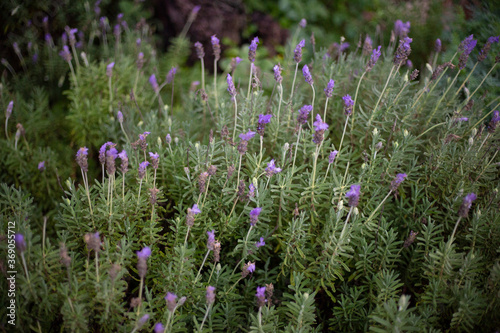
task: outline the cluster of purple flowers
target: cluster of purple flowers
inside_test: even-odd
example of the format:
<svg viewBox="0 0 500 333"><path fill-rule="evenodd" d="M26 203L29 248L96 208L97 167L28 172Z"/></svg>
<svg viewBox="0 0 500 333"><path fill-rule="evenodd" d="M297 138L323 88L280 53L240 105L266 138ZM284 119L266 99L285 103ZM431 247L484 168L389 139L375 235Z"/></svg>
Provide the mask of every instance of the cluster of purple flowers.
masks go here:
<svg viewBox="0 0 500 333"><path fill-rule="evenodd" d="M347 116L351 115L353 110L354 102L350 95L346 94L348 95L343 96L342 98L344 102L344 112L346 116Z"/></svg>
<svg viewBox="0 0 500 333"><path fill-rule="evenodd" d="M228 91L230 95L232 100L235 100L237 92L233 82L232 78L230 74L228 74L227 77Z"/></svg>
<svg viewBox="0 0 500 333"><path fill-rule="evenodd" d="M254 137L256 133L257 132L249 131L245 134L243 133L239 135L239 137L241 140L237 148L238 152L239 150L240 155L244 155L246 153L248 144L248 141Z"/></svg>
<svg viewBox="0 0 500 333"><path fill-rule="evenodd" d="M299 113L297 119L298 124L301 126L307 123L309 113L311 112L313 108L312 105L304 105L300 110L299 108Z"/></svg>
<svg viewBox="0 0 500 333"><path fill-rule="evenodd" d="M397 189L400 185L405 179L407 176L408 175L404 173L401 173L397 174L393 181L391 183L391 191L396 191Z"/></svg>
<svg viewBox="0 0 500 333"><path fill-rule="evenodd" d="M325 94L327 98L331 98L333 95L333 91L335 83L336 82L332 79L330 79L328 83L326 88L324 90Z"/></svg>
<svg viewBox="0 0 500 333"><path fill-rule="evenodd" d="M473 39L473 35L470 35L470 36L463 40L459 46L459 51L463 51L459 58L459 61L458 66L460 70L464 69L466 67L466 63L468 59L470 54L476 46L478 41Z"/></svg>
<svg viewBox="0 0 500 333"><path fill-rule="evenodd" d="M249 216L250 214L250 225L252 226L256 226L257 222L258 222L258 218L263 208L257 207L252 210L251 209Z"/></svg>
<svg viewBox="0 0 500 333"><path fill-rule="evenodd" d="M474 202L477 198L476 194L471 192L464 197L462 204L459 210L459 216L464 218L467 217L469 211L471 207L473 200Z"/></svg>
<svg viewBox="0 0 500 333"><path fill-rule="evenodd" d="M156 94L158 94L159 90L159 87L155 74L152 74L149 79L149 82L153 89Z"/></svg>
<svg viewBox="0 0 500 333"><path fill-rule="evenodd" d="M379 45L377 49L373 49L370 59L367 64L366 69L367 72L370 72L378 60L381 55L381 46Z"/></svg>
<svg viewBox="0 0 500 333"><path fill-rule="evenodd" d="M305 47L305 40L301 40L297 45L294 51L294 59L297 64L301 62L302 60L302 48Z"/></svg>
<svg viewBox="0 0 500 333"><path fill-rule="evenodd" d="M409 55L410 55L411 51L410 43L412 42L412 38L406 37L404 37L404 39L399 41L400 42L399 46L395 53L393 61L396 66L400 66L406 63L407 60Z"/></svg>
<svg viewBox="0 0 500 333"><path fill-rule="evenodd" d="M281 84L283 79L282 76L282 70L280 64L273 66L274 76L274 77L277 83L280 84Z"/></svg>
<svg viewBox="0 0 500 333"><path fill-rule="evenodd" d="M195 215L201 213L201 210L199 209L197 204L195 204L191 207L193 208L188 208L187 211L186 223L188 227L192 227L194 224Z"/></svg>
<svg viewBox="0 0 500 333"><path fill-rule="evenodd" d="M272 114L266 114L268 115L261 114L260 113L256 131L260 136L264 136L265 129L265 125L269 123L272 117Z"/></svg>
<svg viewBox="0 0 500 333"><path fill-rule="evenodd" d="M282 169L275 166L275 161L273 158L268 164L265 170L267 176L270 177L273 175L278 173L282 171Z"/></svg>
<svg viewBox="0 0 500 333"><path fill-rule="evenodd" d="M346 194L346 198L348 199L348 203L350 207L355 207L359 204L360 190L360 185L356 184L354 185L352 185L350 189Z"/></svg>
<svg viewBox="0 0 500 333"><path fill-rule="evenodd" d="M257 47L259 42L259 38L257 37L255 37L251 42L250 46L249 47L248 57L251 63L252 61L252 64L255 60Z"/></svg>
<svg viewBox="0 0 500 333"><path fill-rule="evenodd" d="M144 161L139 164L138 172L138 176L141 181L144 177L145 176L147 167L150 163L148 161Z"/></svg>
<svg viewBox="0 0 500 333"><path fill-rule="evenodd" d="M212 35L214 36L211 36L211 42L213 49L213 53L216 61L218 61L220 58L221 51L220 42L216 35Z"/></svg>
<svg viewBox="0 0 500 333"><path fill-rule="evenodd" d="M255 263L249 262L246 264L245 264L242 270L242 278L245 278L249 274L254 272L256 268Z"/></svg>
<svg viewBox="0 0 500 333"><path fill-rule="evenodd" d="M485 60L490 50L493 43L498 43L500 39L500 36L490 36L487 41L481 50L479 55L478 57L478 61L481 62Z"/></svg>
<svg viewBox="0 0 500 333"><path fill-rule="evenodd" d="M331 165L334 161L338 153L338 152L339 151L336 150L332 151L329 155L329 162Z"/></svg>
<svg viewBox="0 0 500 333"><path fill-rule="evenodd" d="M312 76L309 69L307 65L304 65L303 69L303 73L305 81L310 85L312 86L314 84Z"/></svg>
<svg viewBox="0 0 500 333"><path fill-rule="evenodd" d="M76 155L76 161L80 167L84 172L88 172L88 157L87 159L88 153L88 149L87 147L83 147L79 149Z"/></svg>
<svg viewBox="0 0 500 333"><path fill-rule="evenodd" d="M399 37L405 37L409 34L411 23L408 21L405 23L400 20L396 20L395 24L394 25L394 31L396 36Z"/></svg>
<svg viewBox="0 0 500 333"><path fill-rule="evenodd" d="M324 139L324 132L328 129L329 125L324 122L319 114L316 115L316 120L313 124L315 127L315 132L313 140L314 144L315 142L318 146Z"/></svg>

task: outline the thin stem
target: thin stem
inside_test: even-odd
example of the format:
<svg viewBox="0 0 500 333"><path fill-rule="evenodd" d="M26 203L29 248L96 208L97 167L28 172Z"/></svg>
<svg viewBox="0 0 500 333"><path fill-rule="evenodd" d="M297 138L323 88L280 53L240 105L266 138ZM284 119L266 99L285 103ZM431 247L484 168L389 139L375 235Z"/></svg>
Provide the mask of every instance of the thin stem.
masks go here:
<svg viewBox="0 0 500 333"><path fill-rule="evenodd" d="M139 204L140 197L142 185L142 179L140 179L140 185L138 194L137 199L137 207Z"/></svg>
<svg viewBox="0 0 500 333"><path fill-rule="evenodd" d="M218 102L217 85L217 61L218 60L214 59L214 90L216 105L216 116L217 118Z"/></svg>
<svg viewBox="0 0 500 333"><path fill-rule="evenodd" d="M471 127L471 131L474 127L475 128L481 123L496 110L499 105L500 107L500 103L498 103L495 107L482 118L476 123Z"/></svg>
<svg viewBox="0 0 500 333"><path fill-rule="evenodd" d="M142 304L142 292L144 281L144 277L141 277L140 284L139 295L138 300L139 298L139 303L137 311L137 315L138 317L140 313L140 309Z"/></svg>
<svg viewBox="0 0 500 333"><path fill-rule="evenodd" d="M25 252L21 252L21 257L22 261L26 276L28 284L30 285L30 281L29 274L25 258L24 253Z"/></svg>
<svg viewBox="0 0 500 333"><path fill-rule="evenodd" d="M98 252L95 252L95 258L96 274L96 280L98 284L99 282L99 265Z"/></svg>
<svg viewBox="0 0 500 333"><path fill-rule="evenodd" d="M195 283L197 282L200 275L202 269L208 256L210 252L210 250L208 250L204 258L197 275L195 279L193 284L197 284Z"/></svg>
<svg viewBox="0 0 500 333"><path fill-rule="evenodd" d="M293 96L295 83L298 69L298 63L296 63L295 74L294 72L294 77L291 90L290 99L290 105L292 102Z"/></svg>
<svg viewBox="0 0 500 333"><path fill-rule="evenodd" d="M280 127L280 110L282 102L283 94L283 88L281 82L278 88L280 96L280 100L279 101L277 117L278 128L275 133L275 140L274 140L276 143L278 134Z"/></svg>
<svg viewBox="0 0 500 333"><path fill-rule="evenodd" d="M299 142L302 129L302 126L300 126L297 138L297 140L295 148L294 157L292 167L292 176L293 176L295 168L295 164Z"/></svg>
<svg viewBox="0 0 500 333"><path fill-rule="evenodd" d="M424 127L428 125L432 119L437 110L441 103L444 98L451 87L453 86L457 79L459 74L460 74L460 70L459 70L451 83L445 91L436 105L430 116L424 126Z"/></svg>
<svg viewBox="0 0 500 333"><path fill-rule="evenodd" d="M475 70L479 62L476 62L476 63L466 78L462 83L453 96L453 98L455 98L468 80L469 78Z"/></svg>
<svg viewBox="0 0 500 333"><path fill-rule="evenodd" d="M393 71L396 67L394 64L391 69L390 73L382 91L380 95L372 112L372 114L369 120L367 128L369 128L371 124L371 120L372 121L380 102L384 94L390 80L391 80Z"/></svg>
<svg viewBox="0 0 500 333"><path fill-rule="evenodd" d="M483 79L474 91L469 97L466 102L468 102L477 91L482 85L486 79L490 74L493 70L497 64L497 62L495 62L491 69L489 71L484 77Z"/></svg>
<svg viewBox="0 0 500 333"><path fill-rule="evenodd" d="M235 111L234 118L234 122L233 139L233 143L235 140L235 136L237 124L237 104L236 97L233 97L234 101Z"/></svg>
<svg viewBox="0 0 500 333"><path fill-rule="evenodd" d="M184 247L186 247L187 243L187 241L189 234L191 226L188 226L188 228L185 238L184 243Z"/></svg>
<svg viewBox="0 0 500 333"><path fill-rule="evenodd" d="M251 82L253 71L253 62L251 62L250 69L249 86L248 84L247 100L248 100L250 96L251 86Z"/></svg>
<svg viewBox="0 0 500 333"><path fill-rule="evenodd" d="M259 307L258 314L258 326L259 324L258 328L260 333L264 333L263 329L262 328L262 312L261 314L262 307Z"/></svg>
<svg viewBox="0 0 500 333"><path fill-rule="evenodd" d="M236 186L238 189L240 176L241 163L242 159L242 155L240 153L239 164L237 177L237 181Z"/></svg>
<svg viewBox="0 0 500 333"><path fill-rule="evenodd" d="M326 121L326 115L327 107L329 99L328 96L326 99L324 111L323 121L327 122Z"/></svg>
<svg viewBox="0 0 500 333"><path fill-rule="evenodd" d="M312 83L311 86L313 93L312 102L311 119L311 128L313 128L314 118L314 109L315 95L315 91L314 86Z"/></svg>
<svg viewBox="0 0 500 333"><path fill-rule="evenodd" d="M73 66L71 62L68 62L70 69L70 70L72 74L73 80L75 84L75 87L78 87L78 83L77 81L75 72Z"/></svg>
<svg viewBox="0 0 500 333"><path fill-rule="evenodd" d="M348 123L349 115L347 115L346 121L344 127L343 133L341 139L341 140L338 151L340 155L341 151L343 142L346 130L347 125ZM338 159L335 159L335 165L337 160ZM351 127L351 131L352 133L352 129Z"/></svg>
<svg viewBox="0 0 500 333"><path fill-rule="evenodd" d="M91 217L94 229L95 229L95 225L94 223L92 206L90 197L89 190L88 180L86 172L84 173L83 169L81 169L82 176L84 181L84 184L88 200L89 204L90 211L91 213Z"/></svg>
<svg viewBox="0 0 500 333"><path fill-rule="evenodd" d="M352 115L351 126L351 142L353 142L353 138L354 132L353 134L354 123L354 119L356 103L360 86L363 79L367 72L365 71L360 78L356 89L353 105ZM339 151L340 153L340 150Z"/></svg>
<svg viewBox="0 0 500 333"><path fill-rule="evenodd" d="M124 129L123 124L124 123L120 122L121 129L125 136L128 143L130 144L130 140L127 134Z"/></svg>
<svg viewBox="0 0 500 333"><path fill-rule="evenodd" d="M5 132L7 140L9 140L8 129L8 123L9 117L7 117L5 123Z"/></svg>
<svg viewBox="0 0 500 333"><path fill-rule="evenodd" d="M376 213L391 194L392 192L392 190L390 190L388 194L386 196L380 203L376 208L370 215L366 221L365 222L364 221L365 225L374 217Z"/></svg>
<svg viewBox="0 0 500 333"><path fill-rule="evenodd" d="M200 326L199 332L201 333L205 322L208 315L211 309L212 305L213 304L209 304L206 311L205 315L202 322Z"/></svg>
<svg viewBox="0 0 500 333"><path fill-rule="evenodd" d="M460 216L457 221L455 225L451 236L449 240L450 245L452 243L457 229L460 222L462 218L461 216Z"/></svg>

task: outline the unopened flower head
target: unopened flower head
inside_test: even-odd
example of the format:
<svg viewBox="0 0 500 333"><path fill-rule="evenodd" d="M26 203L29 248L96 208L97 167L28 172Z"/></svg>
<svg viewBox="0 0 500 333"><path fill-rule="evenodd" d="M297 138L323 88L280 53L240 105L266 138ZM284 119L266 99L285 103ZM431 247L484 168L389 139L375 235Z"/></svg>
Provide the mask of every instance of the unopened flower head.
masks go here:
<svg viewBox="0 0 500 333"><path fill-rule="evenodd" d="M299 125L303 125L307 123L309 113L311 112L313 108L312 105L304 105L300 110L299 108L299 113L297 119Z"/></svg>
<svg viewBox="0 0 500 333"><path fill-rule="evenodd" d="M270 177L273 175L278 173L282 171L282 169L275 166L275 161L273 158L267 165L266 169L265 170L267 176Z"/></svg>
<svg viewBox="0 0 500 333"><path fill-rule="evenodd" d="M215 296L216 298L215 291L215 287L211 286L208 286L206 289L206 301L209 305L214 303L215 301Z"/></svg>
<svg viewBox="0 0 500 333"><path fill-rule="evenodd" d="M220 58L221 51L220 42L216 35L212 35L214 36L211 36L211 41L213 49L213 53L216 61L218 61Z"/></svg>
<svg viewBox="0 0 500 333"><path fill-rule="evenodd" d="M304 65L303 70L303 75L305 80L309 85L313 85L313 79L309 69L307 65Z"/></svg>
<svg viewBox="0 0 500 333"><path fill-rule="evenodd" d="M10 101L7 107L6 112L6 117L7 119L11 116L13 108L13 101Z"/></svg>
<svg viewBox="0 0 500 333"><path fill-rule="evenodd" d="M473 200L474 202L477 198L476 194L471 192L464 197L462 204L459 210L459 216L464 218L467 217L469 211L471 207Z"/></svg>
<svg viewBox="0 0 500 333"><path fill-rule="evenodd" d="M248 195L251 199L252 198L255 196L255 191L256 189L253 183L250 183L249 187L249 191Z"/></svg>
<svg viewBox="0 0 500 333"><path fill-rule="evenodd" d="M438 38L437 40L436 38L435 45L434 49L436 53L442 52L441 51L442 47L442 43L440 39Z"/></svg>
<svg viewBox="0 0 500 333"><path fill-rule="evenodd" d="M232 78L230 74L228 74L227 77L228 91L233 101L235 99L237 92L233 82Z"/></svg>
<svg viewBox="0 0 500 333"><path fill-rule="evenodd" d="M88 158L87 160L88 153L88 149L87 147L83 147L79 149L76 155L76 161L83 171L86 172L88 171Z"/></svg>
<svg viewBox="0 0 500 333"><path fill-rule="evenodd" d="M301 28L305 28L307 24L307 22L305 18L302 18L300 22L299 21L299 25Z"/></svg>
<svg viewBox="0 0 500 333"><path fill-rule="evenodd" d="M257 47L259 42L259 38L257 37L255 37L252 41L249 47L249 51L248 54L249 60L253 63L255 60Z"/></svg>
<svg viewBox="0 0 500 333"><path fill-rule="evenodd" d="M120 124L123 123L123 113L120 111L117 112L117 117Z"/></svg>
<svg viewBox="0 0 500 333"><path fill-rule="evenodd" d="M354 184L356 185L352 185L350 189L346 194L346 198L348 199L348 203L350 207L355 207L357 206L359 202L360 192L360 185Z"/></svg>
<svg viewBox="0 0 500 333"><path fill-rule="evenodd" d="M140 71L141 70L144 64L144 56L143 52L139 52L136 62L137 67Z"/></svg>
<svg viewBox="0 0 500 333"><path fill-rule="evenodd" d="M488 131L491 133L493 133L496 129L497 126L500 121L500 112L497 110L495 110L488 126Z"/></svg>
<svg viewBox="0 0 500 333"><path fill-rule="evenodd" d="M149 82L153 89L155 93L158 93L159 91L159 86L157 82L155 74L152 74L149 79Z"/></svg>
<svg viewBox="0 0 500 333"><path fill-rule="evenodd" d="M367 35L364 41L363 46L363 54L365 55L369 55L371 52L372 54L373 46L373 42L370 36Z"/></svg>
<svg viewBox="0 0 500 333"><path fill-rule="evenodd" d="M38 170L40 171L44 171L45 169L45 161L42 161L38 163Z"/></svg>
<svg viewBox="0 0 500 333"><path fill-rule="evenodd" d="M177 305L176 298L177 300L177 295L173 294L175 293L167 292L167 294L165 297L165 299L167 303L167 309L171 312L173 312L175 309Z"/></svg>
<svg viewBox="0 0 500 333"><path fill-rule="evenodd" d="M330 79L327 85L327 86L324 90L325 93L327 98L331 98L333 95L333 91L335 83L336 82L332 79Z"/></svg>
<svg viewBox="0 0 500 333"><path fill-rule="evenodd" d="M203 46L199 41L194 44L196 50L197 56L199 59L203 59L205 55Z"/></svg>
<svg viewBox="0 0 500 333"><path fill-rule="evenodd" d="M263 208L257 207L250 211L250 224L253 226L255 226L257 223L258 222L258 218Z"/></svg>
<svg viewBox="0 0 500 333"><path fill-rule="evenodd" d="M329 162L331 165L334 161L338 153L338 152L339 151L336 150L332 151L329 155Z"/></svg>
<svg viewBox="0 0 500 333"><path fill-rule="evenodd" d="M108 77L112 77L113 71L113 70L115 63L113 62L109 64L108 64L106 68L106 74Z"/></svg>
<svg viewBox="0 0 500 333"><path fill-rule="evenodd" d="M143 328L141 327L144 326L144 324L148 321L150 316L147 314L146 314L142 316L139 320L137 324L137 329Z"/></svg>
<svg viewBox="0 0 500 333"><path fill-rule="evenodd" d="M408 175L404 173L401 173L397 174L393 181L391 183L391 191L396 191L397 189L400 185L405 179L407 176Z"/></svg>
<svg viewBox="0 0 500 333"><path fill-rule="evenodd" d="M281 84L283 79L282 76L282 70L280 65L278 64L273 67L274 75L274 77L277 83L280 84Z"/></svg>
<svg viewBox="0 0 500 333"><path fill-rule="evenodd" d="M302 60L302 48L305 47L305 40L301 40L297 45L294 51L294 60L296 63L300 63Z"/></svg>
<svg viewBox="0 0 500 333"><path fill-rule="evenodd" d="M154 333L165 333L165 329L164 325L160 322L158 323L156 323L154 327Z"/></svg>
<svg viewBox="0 0 500 333"><path fill-rule="evenodd" d="M166 137L166 143L169 144L171 143L172 139L170 134L167 134Z"/></svg>
<svg viewBox="0 0 500 333"><path fill-rule="evenodd" d="M89 251L92 250L96 253L100 252L101 247L101 243L99 231L95 233L89 233L85 234L84 239L85 242Z"/></svg>

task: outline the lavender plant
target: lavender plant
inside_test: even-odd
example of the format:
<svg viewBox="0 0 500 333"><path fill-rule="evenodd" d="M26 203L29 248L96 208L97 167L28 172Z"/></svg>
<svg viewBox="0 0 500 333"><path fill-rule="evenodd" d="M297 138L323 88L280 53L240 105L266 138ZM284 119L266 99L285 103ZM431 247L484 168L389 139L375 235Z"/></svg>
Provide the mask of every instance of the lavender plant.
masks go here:
<svg viewBox="0 0 500 333"><path fill-rule="evenodd" d="M65 92L70 102L67 118L73 145L66 147L73 161L62 179L57 170L57 157L29 124L28 111L33 111L36 122L44 115L5 86L0 92L5 115L5 138L0 140L1 161L0 214L2 218L2 252L16 260L8 270L16 270L16 329L41 331L178 332L192 331L309 332L326 330L361 331L472 331L497 329L500 285L499 247L500 243L499 197L498 98L487 93L487 81L479 76L477 86L457 79L477 51L469 37L460 46L446 45L461 52L459 59L444 59L439 51L429 57L429 70L411 74L405 63L411 52L410 23L396 22L394 34L401 39L397 48L371 45L379 36L366 37L363 47L351 52L343 40L336 55L324 49L314 53L303 67L304 80L295 80L303 49L309 46L305 39L283 56L282 65L256 57L258 37L253 38L249 48L250 76L248 87L235 58L223 73L205 81L202 42L196 47L202 63L202 84L199 93L189 88L199 76L196 68L190 75L181 56L173 63L157 52L147 37L149 29L143 22L131 30L120 16L111 35L109 19L94 18L90 30L67 29L68 46L50 38L49 49L62 49L61 65L68 66L71 78ZM490 39L480 51L478 60L496 66L497 37ZM227 63L220 56L220 40L211 37L216 66ZM41 196L51 196L57 207L49 211L39 202ZM84 30L84 56L77 53L77 32ZM188 44L184 31L175 45L180 54ZM184 72L176 80L176 106L173 102L173 80L178 68ZM314 84L324 88L325 95L315 96ZM451 89L466 90L474 94L447 94ZM226 84L217 85L226 78L228 93L218 94ZM291 89L289 100L283 100L283 92ZM189 26L200 9L193 9ZM89 56L100 46L102 55ZM108 51L114 41L115 57ZM458 73L449 80L447 70ZM161 90L172 83L172 92ZM11 301L2 294L2 305ZM3 278L2 288L11 288ZM246 96L238 91L248 88Z"/></svg>

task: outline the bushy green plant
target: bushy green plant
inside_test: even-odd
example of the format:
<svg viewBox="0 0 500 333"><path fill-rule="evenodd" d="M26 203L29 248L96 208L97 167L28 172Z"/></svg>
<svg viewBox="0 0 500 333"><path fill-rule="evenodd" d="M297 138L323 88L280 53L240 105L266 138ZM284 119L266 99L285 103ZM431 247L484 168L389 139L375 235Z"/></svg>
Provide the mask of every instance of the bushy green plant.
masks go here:
<svg viewBox="0 0 500 333"><path fill-rule="evenodd" d="M16 239L16 270L16 328L20 331L83 331L124 332L247 331L251 332L388 331L454 331L495 330L500 324L495 315L500 293L498 191L498 98L483 93L484 86L472 86L464 94L456 59L467 72L478 53L474 50L468 62L462 51L473 49L468 39L453 60L438 58L438 65L418 77L405 67L411 41L405 38L369 51L329 53L325 48L311 55L307 67L294 44L274 73L259 67L261 62L255 42L250 45L249 61L234 62L217 81L205 80L205 87L192 83L200 69L184 74L186 40L179 38L171 58L163 59L148 41L147 26L108 39L97 55L70 59L64 52L70 84L65 94L71 100L66 119L73 145L66 147L75 160L65 167L74 175L59 183L54 176L46 177L47 194L33 166L40 153L56 160L42 134L51 130L44 121L43 92L36 92L36 102L14 107L14 112L32 111L38 120L27 140L9 124L1 146L9 161L1 168L9 171L0 188L0 214L7 241L0 244L6 253ZM57 213L44 216L37 199L45 194L57 203ZM56 184L64 189L60 198L49 192ZM495 68L497 61L491 55L484 61ZM9 304L11 297L2 293L2 304ZM144 63L138 66L139 52L144 54Z"/></svg>

